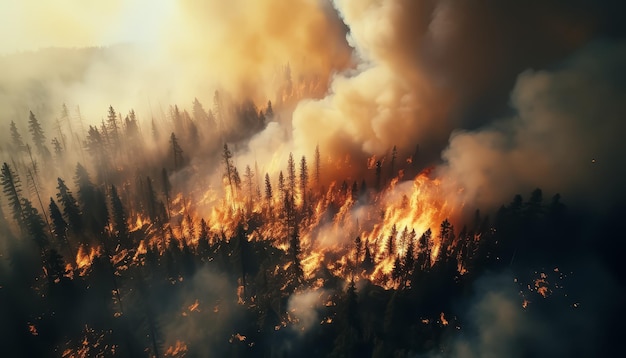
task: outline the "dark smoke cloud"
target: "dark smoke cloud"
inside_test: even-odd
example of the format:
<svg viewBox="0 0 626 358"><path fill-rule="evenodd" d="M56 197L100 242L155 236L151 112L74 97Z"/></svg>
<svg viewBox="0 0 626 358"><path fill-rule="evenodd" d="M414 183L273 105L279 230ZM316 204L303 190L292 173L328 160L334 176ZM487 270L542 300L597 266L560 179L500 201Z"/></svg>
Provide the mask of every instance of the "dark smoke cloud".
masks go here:
<svg viewBox="0 0 626 358"><path fill-rule="evenodd" d="M474 295L466 301L457 302L460 322L460 329L443 341L439 352L432 352L426 357L460 357L464 358L485 357L548 357L603 356L614 354L620 347L610 338L616 334L624 310L618 306L625 292L601 263L586 255L583 261L569 263L560 269L566 269L568 278L564 283L557 278L560 274L548 271L548 279L551 291L545 299L539 293L528 291L525 282L518 281L512 272L485 274L473 286ZM527 307L523 307L523 301L527 299ZM518 267L517 271L531 270Z"/></svg>
<svg viewBox="0 0 626 358"><path fill-rule="evenodd" d="M350 30L348 39L360 60L359 68L336 77L329 90L329 96L320 101L305 101L295 110L293 125L296 151L305 153L317 144L341 158L349 156L353 163L364 163L367 157L388 155L391 148L396 144L403 154L413 154L416 144L420 144L420 164L431 164L437 160L453 128L476 128L507 112L507 102L518 75L529 68L543 69L561 61L598 36L618 33L615 18L596 2L531 1L522 3L511 1L364 1L336 0L335 6Z"/></svg>
<svg viewBox="0 0 626 358"><path fill-rule="evenodd" d="M521 74L511 95L511 103L515 113L512 117L500 120L479 130L469 132L457 131L451 137L449 147L442 153L446 163L440 170L441 174L454 180L465 189L466 201L478 205L492 205L508 201L513 193L528 193L536 186L553 193L561 192L571 203L591 205L595 208L608 208L611 204L625 198L621 182L626 170L625 147L622 134L626 128L623 116L626 111L626 89L624 85L626 78L626 47L624 43L600 42L589 46L558 68L550 71L527 71Z"/></svg>

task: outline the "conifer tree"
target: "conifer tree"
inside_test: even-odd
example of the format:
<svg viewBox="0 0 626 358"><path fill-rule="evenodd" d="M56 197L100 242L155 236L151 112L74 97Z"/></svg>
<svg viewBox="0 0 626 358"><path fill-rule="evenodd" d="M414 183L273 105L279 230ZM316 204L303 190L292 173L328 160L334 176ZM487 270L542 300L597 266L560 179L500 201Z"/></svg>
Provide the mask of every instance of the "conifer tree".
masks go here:
<svg viewBox="0 0 626 358"><path fill-rule="evenodd" d="M305 156L302 156L300 163L300 192L302 200L302 206L306 208L306 198L307 200L306 194L308 186L308 171L307 164Z"/></svg>
<svg viewBox="0 0 626 358"><path fill-rule="evenodd" d="M19 152L24 151L25 147L22 137L19 132L14 121L11 121L10 126L10 130L12 141L12 145L13 149L15 152Z"/></svg>
<svg viewBox="0 0 626 358"><path fill-rule="evenodd" d="M74 233L81 233L83 229L83 225L81 213L78 203L69 189L65 183L61 178L56 179L58 183L57 190L58 188L57 198L63 207L63 212L66 219L70 227Z"/></svg>
<svg viewBox="0 0 626 358"><path fill-rule="evenodd" d="M111 203L113 223L113 231L118 241L118 244L128 244L129 232L126 213L122 203L121 199L118 194L116 187L113 184L111 187Z"/></svg>
<svg viewBox="0 0 626 358"><path fill-rule="evenodd" d="M5 161L2 166L0 178L0 183L3 188L3 192L6 196L11 209L13 218L22 230L25 228L25 214L22 206L21 195L21 185L19 177L10 167Z"/></svg>
<svg viewBox="0 0 626 358"><path fill-rule="evenodd" d="M173 155L173 159L174 169L175 170L179 169L183 162L183 158L182 155L183 151L178 142L178 140L173 132L172 132L170 137L171 149Z"/></svg>
<svg viewBox="0 0 626 358"><path fill-rule="evenodd" d="M288 187L290 199L293 201L294 195L295 195L296 181L296 174L295 163L292 152L289 154L288 165Z"/></svg>
<svg viewBox="0 0 626 358"><path fill-rule="evenodd" d="M50 158L50 153L45 144L46 138L44 134L43 130L39 122L36 117L31 110L29 113L29 130L31 134L33 142L35 145L39 154L46 160Z"/></svg>

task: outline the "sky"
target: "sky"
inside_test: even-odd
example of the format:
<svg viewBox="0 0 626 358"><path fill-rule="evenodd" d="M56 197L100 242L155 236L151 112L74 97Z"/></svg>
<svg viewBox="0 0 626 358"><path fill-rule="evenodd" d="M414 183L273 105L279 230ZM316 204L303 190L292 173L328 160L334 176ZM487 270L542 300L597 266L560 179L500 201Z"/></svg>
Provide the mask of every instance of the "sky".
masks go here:
<svg viewBox="0 0 626 358"><path fill-rule="evenodd" d="M143 0L80 1L72 0L43 1L33 0L1 0L0 5L2 9L0 13L0 53L6 54L18 51L26 51L49 47L76 47L109 46L117 43L136 42L150 42L157 41L164 21L176 15L175 0L159 0L155 1Z"/></svg>

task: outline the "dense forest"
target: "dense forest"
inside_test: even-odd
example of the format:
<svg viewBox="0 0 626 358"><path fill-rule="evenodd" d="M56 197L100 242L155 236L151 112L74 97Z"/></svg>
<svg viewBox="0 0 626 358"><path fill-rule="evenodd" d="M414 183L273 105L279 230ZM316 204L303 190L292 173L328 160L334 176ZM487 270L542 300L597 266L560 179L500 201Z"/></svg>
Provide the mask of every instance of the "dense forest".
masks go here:
<svg viewBox="0 0 626 358"><path fill-rule="evenodd" d="M541 189L516 196L496 210L483 210L451 199L433 172L421 166L419 142L412 148L390 148L386 156L370 158L345 174L336 158L319 146L299 158L289 152L286 162L248 162L247 141L280 119L281 106L287 106L294 90L288 81L280 101L259 108L251 101L238 101L216 90L210 110L195 99L188 110L175 105L157 116L104 108L101 124L83 118L79 110L60 105L56 118L41 118L31 110L27 121L11 120L7 141L2 144L0 235L0 335L6 356L102 357L106 356L189 357L222 356L374 357L511 356L586 356L612 354L624 308L612 304L625 294L618 273L622 244L612 239L623 210L619 207L601 219L587 212L569 209L557 193L544 194ZM577 339L590 323L596 336ZM607 266L596 265L591 258L600 257ZM597 300L597 295L611 296L611 300ZM595 238L607 238L604 246Z"/></svg>

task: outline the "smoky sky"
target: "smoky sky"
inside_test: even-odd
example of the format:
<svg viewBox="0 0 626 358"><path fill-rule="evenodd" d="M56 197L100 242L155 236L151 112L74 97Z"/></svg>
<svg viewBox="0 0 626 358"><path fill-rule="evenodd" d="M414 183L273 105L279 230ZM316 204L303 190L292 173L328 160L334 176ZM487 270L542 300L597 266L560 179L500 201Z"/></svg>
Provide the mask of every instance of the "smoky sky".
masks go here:
<svg viewBox="0 0 626 358"><path fill-rule="evenodd" d="M610 189L593 196L591 187L615 188L610 179L619 163L608 147L620 145L609 128L619 127L620 76L624 65L610 59L621 56L625 25L619 20L624 6L615 1L456 1L302 0L286 4L279 1L259 2L241 0L227 4L215 1L203 3L161 1L154 5L136 1L126 4L114 2L93 11L61 1L44 16L30 16L31 2L11 6L3 34L18 33L5 43L4 52L53 46L75 48L68 52L53 50L4 55L1 60L0 100L3 129L14 119L24 135L28 110L34 110L49 131L63 102L72 109L79 104L88 124L101 122L109 105L124 113L134 108L143 124L166 113L173 103L187 109L195 96L210 108L215 89L224 90L237 98L251 98L260 107L269 100L276 101L285 66L289 64L294 84L303 79L316 79L316 90L282 109L281 117L248 142L239 146L238 166L261 164L264 171L277 171L291 150L298 157L312 154L316 145L320 145L324 165L337 173L328 179L370 177L365 163L373 156L388 164L392 146L397 146L401 159L420 154L414 160L422 166L444 163L443 171L464 187L474 205L489 205L534 186L605 201ZM121 24L117 30L100 22L106 16ZM499 189L479 198L477 192L493 186ZM542 113L527 111L527 107L551 107ZM561 105L545 102L552 96L562 97ZM597 164L592 175L587 166L594 158ZM545 91L546 98L530 95L536 91ZM50 28L54 18L64 26ZM567 107L571 102L578 106L574 111ZM597 95L597 101L581 100Z"/></svg>

